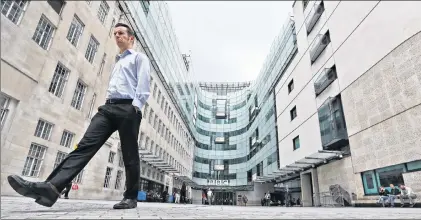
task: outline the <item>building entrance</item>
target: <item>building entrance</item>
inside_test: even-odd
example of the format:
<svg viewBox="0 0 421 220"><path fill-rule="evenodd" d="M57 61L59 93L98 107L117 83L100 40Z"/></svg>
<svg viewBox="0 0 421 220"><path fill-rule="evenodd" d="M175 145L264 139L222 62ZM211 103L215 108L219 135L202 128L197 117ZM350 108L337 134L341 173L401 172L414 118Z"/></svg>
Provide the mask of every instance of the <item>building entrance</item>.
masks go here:
<svg viewBox="0 0 421 220"><path fill-rule="evenodd" d="M214 197L213 204L216 205L235 205L235 194L234 192L220 191L214 191Z"/></svg>

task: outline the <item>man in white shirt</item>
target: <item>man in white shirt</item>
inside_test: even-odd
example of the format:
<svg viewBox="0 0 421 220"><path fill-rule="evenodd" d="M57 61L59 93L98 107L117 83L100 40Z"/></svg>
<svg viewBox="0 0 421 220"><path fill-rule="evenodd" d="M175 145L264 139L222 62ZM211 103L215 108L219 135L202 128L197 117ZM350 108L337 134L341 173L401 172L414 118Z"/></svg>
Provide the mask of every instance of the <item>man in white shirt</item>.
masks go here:
<svg viewBox="0 0 421 220"><path fill-rule="evenodd" d="M400 198L401 202L401 207L404 207L405 205L405 201L403 200L408 199L409 201L409 207L413 207L415 205L414 201L417 197L417 196L410 187L404 186L406 185L401 184L399 186L401 190L401 194L397 196Z"/></svg>
<svg viewBox="0 0 421 220"><path fill-rule="evenodd" d="M213 197L212 199L213 195L213 194L210 188L209 188L207 192L208 202L209 205L211 205L212 201Z"/></svg>
<svg viewBox="0 0 421 220"><path fill-rule="evenodd" d="M35 202L41 205L49 207L53 206L62 191L81 171L115 131L119 131L123 159L125 168L126 178L126 190L124 193L122 201L114 205L113 209L131 209L137 207L137 196L139 188L140 164L137 140L142 116L141 110L148 98L150 93L150 61L146 55L133 50L133 46L135 39L134 31L126 24L119 23L114 26L114 35L116 43L120 50L119 54L115 58L115 65L111 75L105 104L99 107L97 112L93 118L83 137L77 145L77 148L73 151L56 167L45 181L41 182L31 182L24 179L17 175L12 175L8 176L8 182L16 192L24 196L35 199Z"/></svg>

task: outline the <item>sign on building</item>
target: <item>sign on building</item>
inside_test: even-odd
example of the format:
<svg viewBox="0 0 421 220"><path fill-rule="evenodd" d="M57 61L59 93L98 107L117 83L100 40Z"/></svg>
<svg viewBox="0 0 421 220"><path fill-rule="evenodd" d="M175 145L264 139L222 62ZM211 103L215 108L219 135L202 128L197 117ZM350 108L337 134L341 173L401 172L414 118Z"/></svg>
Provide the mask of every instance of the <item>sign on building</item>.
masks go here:
<svg viewBox="0 0 421 220"><path fill-rule="evenodd" d="M224 186L228 186L229 184L229 180L209 180L208 178L207 183L207 185L211 185Z"/></svg>

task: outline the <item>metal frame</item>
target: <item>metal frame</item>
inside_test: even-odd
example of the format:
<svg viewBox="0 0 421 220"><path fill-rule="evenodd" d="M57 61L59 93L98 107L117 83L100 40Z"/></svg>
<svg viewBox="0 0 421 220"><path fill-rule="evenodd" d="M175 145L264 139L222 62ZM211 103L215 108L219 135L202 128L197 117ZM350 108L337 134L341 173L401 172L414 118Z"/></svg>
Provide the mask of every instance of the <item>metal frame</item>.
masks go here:
<svg viewBox="0 0 421 220"><path fill-rule="evenodd" d="M340 159L345 155L345 151L335 151L319 150L318 152L314 153L309 156L295 162L282 168L278 169L278 170L266 175L257 177L257 178L254 182L264 183L269 182L283 182L295 177L299 176L301 172L308 170L329 162L330 161Z"/></svg>

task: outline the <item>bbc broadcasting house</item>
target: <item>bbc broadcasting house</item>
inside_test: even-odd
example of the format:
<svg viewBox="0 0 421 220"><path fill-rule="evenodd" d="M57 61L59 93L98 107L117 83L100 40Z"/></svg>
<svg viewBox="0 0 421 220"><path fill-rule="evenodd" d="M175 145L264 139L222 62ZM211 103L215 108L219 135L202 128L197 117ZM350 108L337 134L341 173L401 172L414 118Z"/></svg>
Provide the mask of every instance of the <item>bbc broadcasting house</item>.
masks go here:
<svg viewBox="0 0 421 220"><path fill-rule="evenodd" d="M194 204L202 204L202 194L210 188L215 196L213 203L221 205L238 205L242 196L247 196L249 205L260 205L265 192L271 193L272 205L284 205L285 200L300 198L302 206L351 205L367 205L376 203L379 186L406 184L421 196L421 24L421 2L377 1L360 2L342 1L293 1L293 14L287 17L274 41L257 78L250 82L193 82L194 57L179 50L167 3L159 1L9 1L1 2L1 195L17 195L7 183L6 177L11 174L18 174L29 180L42 181L66 156L81 138L97 108L105 102L105 94L117 49L113 37L113 26L120 21L129 24L136 33L136 50L145 53L151 61L151 95L144 109L139 138L141 169L140 192L161 192L166 189L170 194L184 183L188 186L188 196ZM79 189L70 191L70 198L87 199L120 199L124 189L125 176L118 136L115 132L74 181Z"/></svg>

